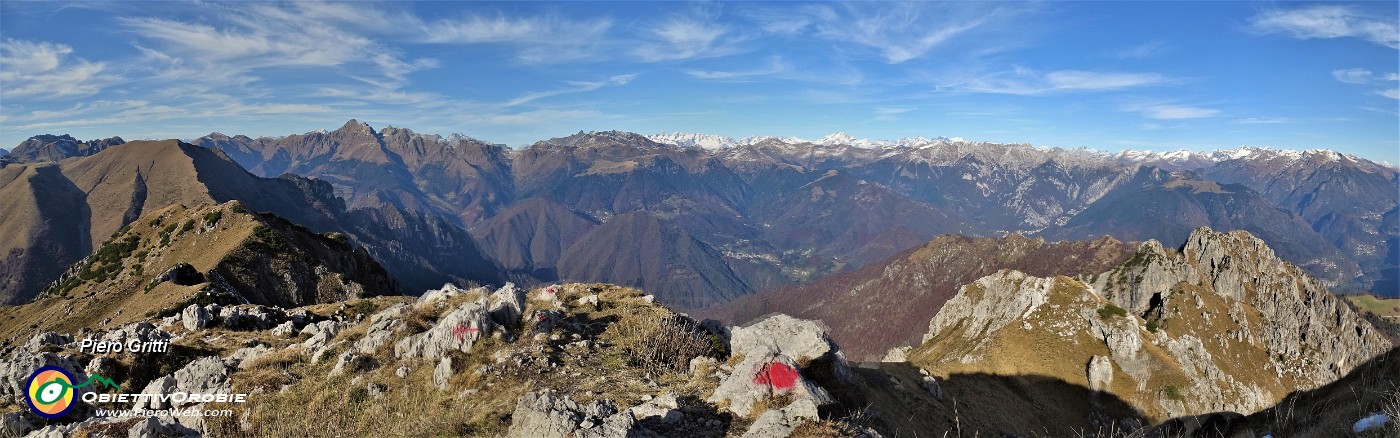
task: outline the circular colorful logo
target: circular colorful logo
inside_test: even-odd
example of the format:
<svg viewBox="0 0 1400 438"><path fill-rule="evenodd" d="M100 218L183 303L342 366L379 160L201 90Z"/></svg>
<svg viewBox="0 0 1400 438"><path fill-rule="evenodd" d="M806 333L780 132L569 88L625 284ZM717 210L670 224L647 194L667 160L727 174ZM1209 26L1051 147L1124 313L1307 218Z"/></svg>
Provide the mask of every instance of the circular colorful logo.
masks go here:
<svg viewBox="0 0 1400 438"><path fill-rule="evenodd" d="M71 410L74 405L74 378L69 372L62 368L54 366L45 366L37 370L29 377L26 391L28 404L33 412L42 417L52 419L59 418Z"/></svg>

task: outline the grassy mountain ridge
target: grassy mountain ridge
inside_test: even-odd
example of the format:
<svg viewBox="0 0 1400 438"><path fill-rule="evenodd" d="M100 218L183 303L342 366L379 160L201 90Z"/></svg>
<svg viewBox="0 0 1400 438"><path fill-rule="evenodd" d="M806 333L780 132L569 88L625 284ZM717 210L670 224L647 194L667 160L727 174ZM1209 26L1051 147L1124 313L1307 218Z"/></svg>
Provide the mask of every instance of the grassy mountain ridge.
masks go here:
<svg viewBox="0 0 1400 438"><path fill-rule="evenodd" d="M201 300L291 307L399 292L397 286L382 267L361 249L354 249L343 234L320 235L271 214L253 212L235 201L219 205L207 204L190 207L175 205L151 212L116 232L90 256L75 264L30 303L12 307L0 307L0 335L14 343L44 331L76 331L80 328L113 327L178 310L188 303Z"/></svg>
<svg viewBox="0 0 1400 438"><path fill-rule="evenodd" d="M165 141L138 141L112 147L87 157L72 158L57 164L44 163L11 165L0 170L0 197L0 230L8 238L0 242L0 287L0 298L12 303L25 301L70 264L88 255L114 232L144 214L173 205L196 205L237 200L250 210L270 212L319 232L342 232L355 244L366 247L405 286L418 290L449 281L496 283L500 279L498 269L478 250L469 234L440 218L406 211L387 204L372 208L348 209L327 183L291 175L263 179L245 171L222 151L169 140Z"/></svg>

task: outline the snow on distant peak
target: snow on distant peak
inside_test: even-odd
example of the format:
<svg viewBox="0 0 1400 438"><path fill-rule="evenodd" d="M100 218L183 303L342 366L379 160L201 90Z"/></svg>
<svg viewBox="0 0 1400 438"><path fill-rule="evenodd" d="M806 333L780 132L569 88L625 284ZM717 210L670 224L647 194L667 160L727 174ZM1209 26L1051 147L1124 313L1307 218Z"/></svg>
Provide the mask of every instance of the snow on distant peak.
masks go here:
<svg viewBox="0 0 1400 438"><path fill-rule="evenodd" d="M961 143L966 141L959 137L952 138L936 137L932 139L921 137L903 137L896 140L880 140L856 138L843 132L837 132L810 143L829 146L844 145L871 149L904 147L917 148L925 147L941 143Z"/></svg>
<svg viewBox="0 0 1400 438"><path fill-rule="evenodd" d="M707 134L674 132L670 133L655 134L648 136L648 139L658 143L689 147L697 147L711 150L728 148L744 144L739 141L729 137Z"/></svg>
<svg viewBox="0 0 1400 438"><path fill-rule="evenodd" d="M959 137L950 138L942 137L929 138L919 137L906 137L895 140L877 140L858 138L839 131L815 140L791 137L756 136L737 139L718 135L674 132L649 135L649 139L659 143L708 149L722 149L755 144L767 140L776 140L790 144L799 144L806 143L824 146L848 146L869 149L878 149L902 147L920 148L943 143L960 143L966 141Z"/></svg>
<svg viewBox="0 0 1400 438"><path fill-rule="evenodd" d="M843 132L838 131L813 142L814 144L829 145L855 145L858 143L871 142L868 140L864 140L855 138Z"/></svg>
<svg viewBox="0 0 1400 438"><path fill-rule="evenodd" d="M1177 169L1188 169L1227 161L1238 160L1255 161L1281 159L1289 161L1308 160L1323 162L1349 161L1357 163L1360 159L1355 156L1325 149L1300 150L1284 149L1277 149L1266 147L1242 146L1235 148L1201 152L1184 149L1166 152L1135 150L1124 150L1110 155L1121 163L1147 164Z"/></svg>
<svg viewBox="0 0 1400 438"><path fill-rule="evenodd" d="M1233 149L1208 151L1196 151L1184 148L1164 152L1128 149L1115 152L1089 149L1078 151L1080 155L1105 157L1122 164L1136 164L1151 165L1171 169L1192 169L1229 160L1260 160L1283 159L1293 161L1304 159L1329 162L1336 161L1359 161L1357 157L1325 149L1303 150L1275 149L1266 147L1242 146ZM657 143L716 150L757 144L764 141L774 140L791 145L806 144L833 147L840 146L867 149L921 149L970 143L962 137L905 137L894 140L880 140L857 138L842 131L838 131L815 140L791 137L757 136L738 139L719 135L679 132L655 134L646 137ZM1033 149L1047 151L1054 149L1023 145Z"/></svg>

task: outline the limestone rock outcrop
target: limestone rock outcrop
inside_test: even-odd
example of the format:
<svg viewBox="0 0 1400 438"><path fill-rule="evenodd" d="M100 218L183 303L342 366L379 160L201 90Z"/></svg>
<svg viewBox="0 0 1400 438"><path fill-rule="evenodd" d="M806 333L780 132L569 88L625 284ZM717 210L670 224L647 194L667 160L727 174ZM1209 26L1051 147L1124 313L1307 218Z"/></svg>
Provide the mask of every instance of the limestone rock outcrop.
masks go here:
<svg viewBox="0 0 1400 438"><path fill-rule="evenodd" d="M904 353L910 362L942 374L1006 369L1084 383L1089 389L1111 392L1158 419L1220 411L1252 412L1277 402L1286 393L1327 383L1389 348L1391 343L1316 280L1278 258L1263 242L1243 231L1221 233L1205 228L1196 230L1178 252L1152 241L1142 244L1138 253L1121 265L1095 276L1039 278L1007 269L966 284L931 321L923 345ZM1066 354L1090 359L1075 368L1062 366Z"/></svg>
<svg viewBox="0 0 1400 438"><path fill-rule="evenodd" d="M766 398L788 395L792 396L794 406L810 406L811 410L792 408L790 414L816 418L816 407L833 402L829 393L807 376L801 364L806 364L805 368L827 367L831 375L841 376L847 372L845 361L836 347L827 336L824 328L812 321L802 320L779 314L749 326L732 329L730 342L731 354L743 357L742 361L733 368L733 372L721 381L719 386L708 400L718 404L727 404L729 412L739 415L750 415L754 404Z"/></svg>
<svg viewBox="0 0 1400 438"><path fill-rule="evenodd" d="M628 412L620 412L612 402L604 400L582 405L565 396L557 396L549 392L532 392L519 397L512 419L512 423L507 433L507 437L530 438L584 438L656 436L637 427L633 415Z"/></svg>

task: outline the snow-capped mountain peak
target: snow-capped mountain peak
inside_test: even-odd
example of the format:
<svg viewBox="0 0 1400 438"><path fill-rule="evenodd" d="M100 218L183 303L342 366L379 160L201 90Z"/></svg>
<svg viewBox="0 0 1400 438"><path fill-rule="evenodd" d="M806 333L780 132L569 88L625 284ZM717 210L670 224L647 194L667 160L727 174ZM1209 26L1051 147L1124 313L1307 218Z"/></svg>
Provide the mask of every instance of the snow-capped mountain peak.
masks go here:
<svg viewBox="0 0 1400 438"><path fill-rule="evenodd" d="M660 143L691 147L697 147L705 149L722 149L735 146L737 143L734 139L724 136L705 134L673 132L675 133L656 134L647 137L651 140Z"/></svg>
<svg viewBox="0 0 1400 438"><path fill-rule="evenodd" d="M767 140L776 140L790 144L808 143L823 146L849 146L870 149L876 149L902 147L918 148L943 143L958 143L966 141L959 137L952 138L942 137L929 138L921 137L904 137L897 140L879 140L858 138L839 131L814 140L791 137L756 136L737 139L718 135L678 132L654 134L647 137L651 140L659 143L690 147L696 147L714 150L755 144Z"/></svg>
<svg viewBox="0 0 1400 438"><path fill-rule="evenodd" d="M827 145L854 145L859 142L870 142L870 140L857 139L843 132L838 131L829 135L825 136L819 140L812 142L816 144Z"/></svg>

